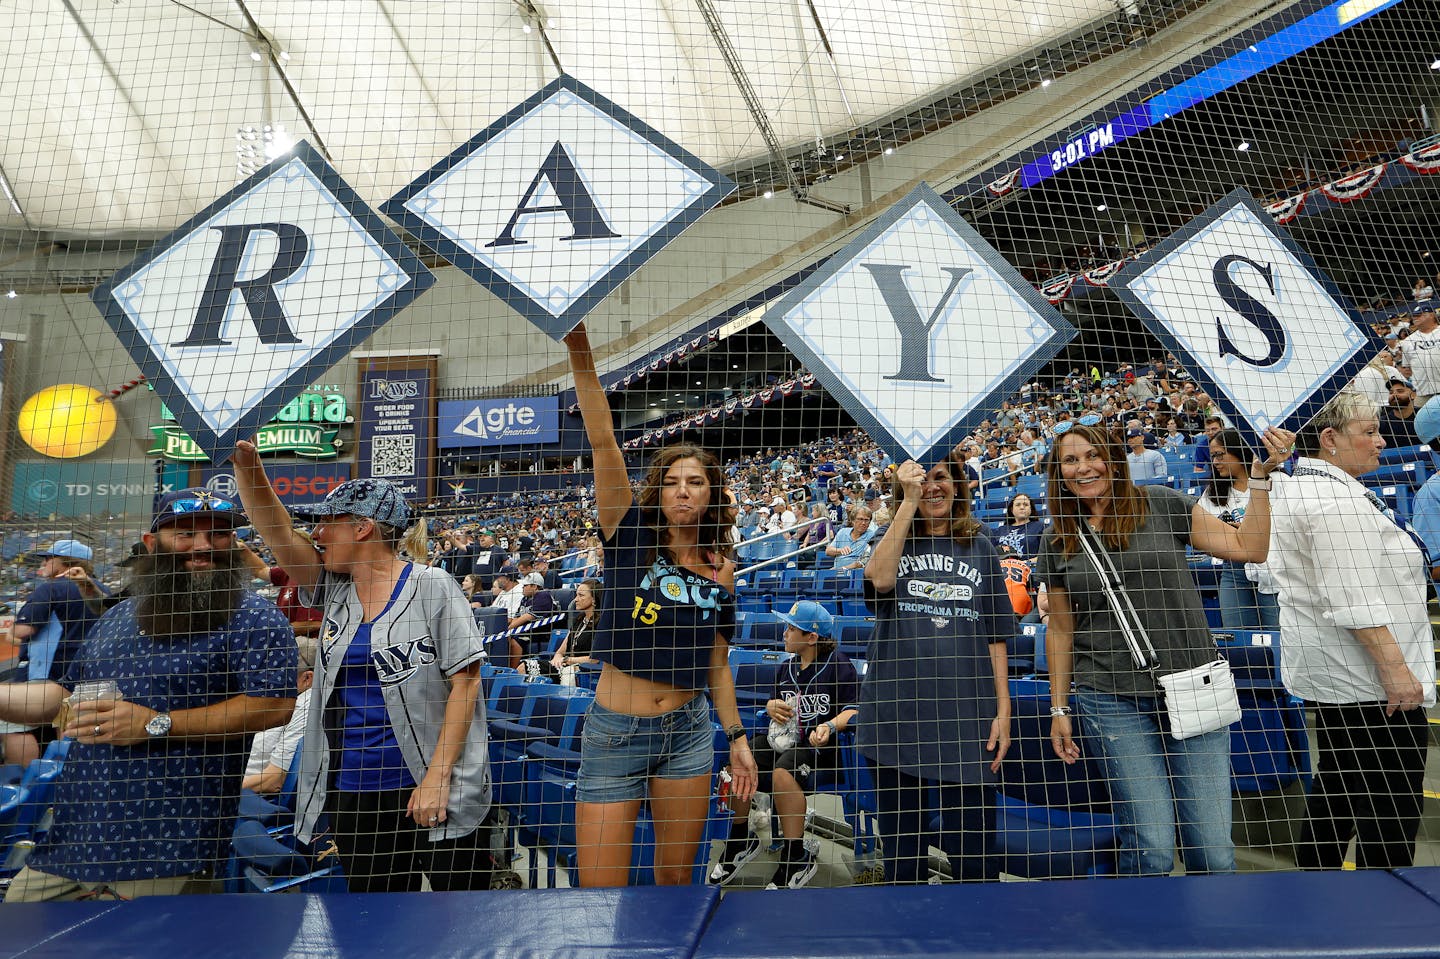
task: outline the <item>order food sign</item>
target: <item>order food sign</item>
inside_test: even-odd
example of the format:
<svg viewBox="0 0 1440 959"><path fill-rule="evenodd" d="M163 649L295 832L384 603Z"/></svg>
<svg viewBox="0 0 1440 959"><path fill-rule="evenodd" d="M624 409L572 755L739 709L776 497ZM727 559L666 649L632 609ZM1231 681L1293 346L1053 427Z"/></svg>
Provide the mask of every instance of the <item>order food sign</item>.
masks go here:
<svg viewBox="0 0 1440 959"><path fill-rule="evenodd" d="M271 162L161 241L94 291L93 300L180 425L214 463L227 460L237 439L248 438L271 420L285 404L434 283L434 276L314 150L302 142L290 153Z"/></svg>
<svg viewBox="0 0 1440 959"><path fill-rule="evenodd" d="M564 338L611 290L736 187L732 181L626 110L570 76L562 75L455 150L386 203L382 210L554 339Z"/></svg>
<svg viewBox="0 0 1440 959"><path fill-rule="evenodd" d="M932 189L922 183L768 311L764 320L835 398L894 459L937 460L1075 336L1075 328Z"/></svg>
<svg viewBox="0 0 1440 959"><path fill-rule="evenodd" d="M1337 289L1286 231L1244 190L1235 190L1113 278L1108 285L1201 383L1254 450L1261 450L1260 434L1270 426L1297 430L1354 377L1383 344L1345 303Z"/></svg>

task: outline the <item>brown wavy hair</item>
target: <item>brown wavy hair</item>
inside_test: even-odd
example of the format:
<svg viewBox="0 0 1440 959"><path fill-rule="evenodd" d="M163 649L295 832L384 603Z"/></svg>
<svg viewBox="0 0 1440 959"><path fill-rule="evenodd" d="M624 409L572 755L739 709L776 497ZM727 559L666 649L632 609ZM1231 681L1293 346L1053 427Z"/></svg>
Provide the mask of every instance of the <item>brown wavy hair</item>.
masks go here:
<svg viewBox="0 0 1440 959"><path fill-rule="evenodd" d="M981 532L982 524L971 514L969 484L965 466L956 453L952 451L943 461L955 490L951 511L950 535L958 544L965 545ZM904 496L903 489L898 480L898 469L892 480L892 502L897 508ZM916 526L912 522L912 535Z"/></svg>
<svg viewBox="0 0 1440 959"><path fill-rule="evenodd" d="M1048 456L1047 472L1048 478L1047 509L1051 517L1050 533L1061 555L1068 559L1079 550L1079 523L1084 520L1079 499L1070 492L1061 474L1059 446L1069 437L1074 436L1086 441L1098 449L1109 465L1111 482L1110 505L1100 523L1098 531L1106 548L1113 551L1124 551L1128 546L1130 537L1144 522L1148 511L1145 493L1131 481L1123 442L1118 433L1101 426L1075 425L1056 439Z"/></svg>
<svg viewBox="0 0 1440 959"><path fill-rule="evenodd" d="M658 548L666 548L665 523L660 508L660 497L665 474L676 462L689 458L697 459L704 470L710 490L709 502L699 524L698 546L706 553L729 559L734 554L729 532L735 523L736 511L727 494L722 467L717 457L707 449L691 444L677 444L662 448L652 456L636 502L641 514L641 521L656 532Z"/></svg>

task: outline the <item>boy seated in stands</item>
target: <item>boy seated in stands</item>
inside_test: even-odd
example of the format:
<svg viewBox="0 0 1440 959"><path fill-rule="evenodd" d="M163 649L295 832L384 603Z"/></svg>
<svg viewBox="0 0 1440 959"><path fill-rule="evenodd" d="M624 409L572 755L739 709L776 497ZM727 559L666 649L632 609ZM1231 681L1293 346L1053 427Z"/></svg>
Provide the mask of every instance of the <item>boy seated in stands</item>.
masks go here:
<svg viewBox="0 0 1440 959"><path fill-rule="evenodd" d="M784 839L781 856L767 884L766 889L799 888L807 884L816 872L818 844L804 842L807 801L805 790L815 769L834 769L837 764L836 736L855 718L860 686L858 674L848 658L836 648L831 613L818 603L804 599L777 617L786 624L785 649L795 655L779 668L773 693L765 708L771 720L769 734L756 740L754 753L760 775L759 790L770 793ZM734 815L727 843L710 875L711 883L729 883L762 849L759 839L748 835L750 803L732 800Z"/></svg>

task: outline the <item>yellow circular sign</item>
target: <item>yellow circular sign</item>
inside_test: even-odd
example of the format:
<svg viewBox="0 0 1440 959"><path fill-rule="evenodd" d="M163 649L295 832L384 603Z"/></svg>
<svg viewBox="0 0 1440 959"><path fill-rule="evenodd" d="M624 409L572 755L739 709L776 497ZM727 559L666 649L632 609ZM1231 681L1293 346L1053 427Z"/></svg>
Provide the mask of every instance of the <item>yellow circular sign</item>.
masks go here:
<svg viewBox="0 0 1440 959"><path fill-rule="evenodd" d="M18 426L22 439L37 452L54 458L75 458L92 453L109 441L116 429L117 415L114 404L97 390L78 384L62 384L39 391L28 399L20 409Z"/></svg>

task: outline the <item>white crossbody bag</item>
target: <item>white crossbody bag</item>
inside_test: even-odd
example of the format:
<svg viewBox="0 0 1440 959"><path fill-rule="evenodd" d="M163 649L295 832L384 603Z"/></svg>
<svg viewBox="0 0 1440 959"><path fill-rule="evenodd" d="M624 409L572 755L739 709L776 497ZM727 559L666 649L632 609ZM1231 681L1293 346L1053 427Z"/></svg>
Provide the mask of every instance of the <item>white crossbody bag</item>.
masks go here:
<svg viewBox="0 0 1440 959"><path fill-rule="evenodd" d="M1195 668L1163 675L1157 675L1158 654L1111 558L1098 536L1082 521L1080 525L1080 544L1094 566L1137 668L1151 673L1162 687L1171 737L1182 740L1224 728L1241 719L1241 712L1235 683L1228 662L1221 657Z"/></svg>

